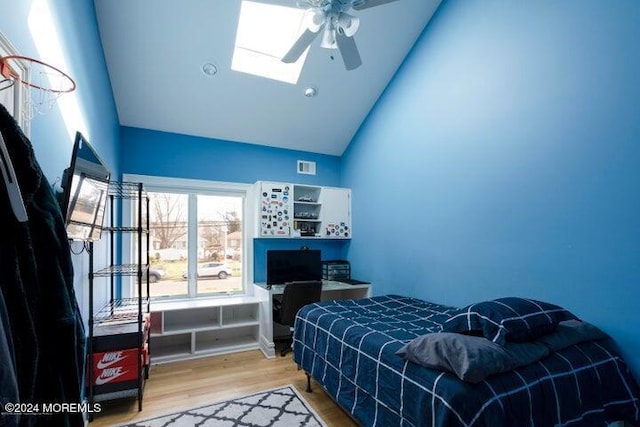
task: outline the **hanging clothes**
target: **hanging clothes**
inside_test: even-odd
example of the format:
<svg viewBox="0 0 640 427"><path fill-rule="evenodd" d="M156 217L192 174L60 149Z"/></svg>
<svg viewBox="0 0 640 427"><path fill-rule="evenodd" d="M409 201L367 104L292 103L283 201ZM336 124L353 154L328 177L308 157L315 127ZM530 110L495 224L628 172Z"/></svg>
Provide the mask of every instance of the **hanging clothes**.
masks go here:
<svg viewBox="0 0 640 427"><path fill-rule="evenodd" d="M0 223L4 228L0 233L0 286L10 328L19 399L23 403L80 403L83 395L82 390L86 337L73 286L73 270L70 249L60 208L49 184L37 162L30 142L5 108L0 104L0 132L4 138L20 189L28 217L28 222L19 222L13 212L6 192L0 192ZM84 424L82 414L76 413L33 416L22 415L18 423L22 426L52 425L61 426L80 426Z"/></svg>
<svg viewBox="0 0 640 427"><path fill-rule="evenodd" d="M0 404L0 408L6 408L6 403L14 403L19 401L18 388L15 367L15 363L12 336L7 311L2 292L0 292ZM17 426L19 421L19 414L3 413L0 417L0 426L12 427Z"/></svg>

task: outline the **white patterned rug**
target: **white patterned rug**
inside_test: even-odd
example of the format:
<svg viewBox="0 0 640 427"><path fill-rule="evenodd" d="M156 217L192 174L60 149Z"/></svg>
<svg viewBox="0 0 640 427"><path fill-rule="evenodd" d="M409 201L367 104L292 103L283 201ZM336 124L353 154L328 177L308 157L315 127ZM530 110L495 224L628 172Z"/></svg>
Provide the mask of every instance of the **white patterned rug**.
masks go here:
<svg viewBox="0 0 640 427"><path fill-rule="evenodd" d="M188 427L192 426L211 427L230 427L234 426L243 427L326 427L326 425L318 415L297 391L293 385L289 385L265 391L238 398L167 415L139 421L122 426L125 427Z"/></svg>

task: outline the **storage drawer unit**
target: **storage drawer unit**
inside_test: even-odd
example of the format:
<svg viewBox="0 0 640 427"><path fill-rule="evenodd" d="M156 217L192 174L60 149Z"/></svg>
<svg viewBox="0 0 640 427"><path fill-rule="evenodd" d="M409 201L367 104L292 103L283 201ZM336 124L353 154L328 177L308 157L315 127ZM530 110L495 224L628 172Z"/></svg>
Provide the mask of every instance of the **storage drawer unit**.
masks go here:
<svg viewBox="0 0 640 427"><path fill-rule="evenodd" d="M329 260L322 262L323 279L328 280L350 279L350 265L348 261L344 260Z"/></svg>

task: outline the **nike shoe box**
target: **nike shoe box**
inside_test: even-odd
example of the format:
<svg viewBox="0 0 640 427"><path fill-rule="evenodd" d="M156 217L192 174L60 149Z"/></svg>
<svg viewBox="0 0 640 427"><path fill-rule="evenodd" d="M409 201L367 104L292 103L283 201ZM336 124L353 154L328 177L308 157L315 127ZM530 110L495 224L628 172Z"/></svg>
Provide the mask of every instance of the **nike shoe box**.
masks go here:
<svg viewBox="0 0 640 427"><path fill-rule="evenodd" d="M137 348L95 353L93 356L93 382L94 386L102 386L106 384L110 384L134 380L137 380L138 369L137 358L139 353ZM142 350L141 358L143 366L149 363L148 345L145 345Z"/></svg>

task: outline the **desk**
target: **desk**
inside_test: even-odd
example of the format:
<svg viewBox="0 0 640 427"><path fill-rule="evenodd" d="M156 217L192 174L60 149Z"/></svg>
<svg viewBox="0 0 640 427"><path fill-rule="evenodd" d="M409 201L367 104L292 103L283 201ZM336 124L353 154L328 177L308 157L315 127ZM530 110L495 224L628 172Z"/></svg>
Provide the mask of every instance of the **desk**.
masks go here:
<svg viewBox="0 0 640 427"><path fill-rule="evenodd" d="M274 285L268 290L266 283L254 283L254 295L260 300L260 310L259 345L261 350L267 358L275 358L275 346L273 341L274 333L274 327L272 307L274 296L282 295L284 290L284 285ZM364 284L352 285L335 281L329 281L323 280L321 300L336 300L366 298L371 296L371 284Z"/></svg>

